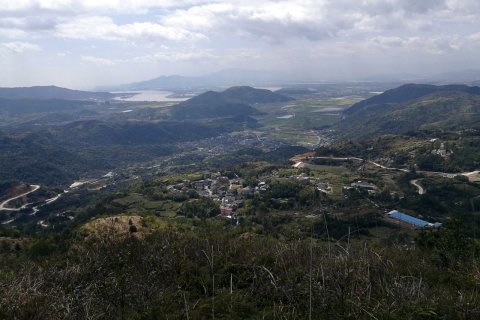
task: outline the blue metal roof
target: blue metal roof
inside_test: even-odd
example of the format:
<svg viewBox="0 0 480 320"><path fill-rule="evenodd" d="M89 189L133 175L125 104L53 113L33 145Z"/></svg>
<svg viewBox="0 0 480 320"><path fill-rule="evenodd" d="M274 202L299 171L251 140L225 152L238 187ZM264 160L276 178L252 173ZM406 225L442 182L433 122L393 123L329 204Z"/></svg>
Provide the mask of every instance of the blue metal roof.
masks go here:
<svg viewBox="0 0 480 320"><path fill-rule="evenodd" d="M394 210L386 214L391 218L396 219L410 224L416 227L422 228L431 225L430 223L420 219L401 213L396 210Z"/></svg>

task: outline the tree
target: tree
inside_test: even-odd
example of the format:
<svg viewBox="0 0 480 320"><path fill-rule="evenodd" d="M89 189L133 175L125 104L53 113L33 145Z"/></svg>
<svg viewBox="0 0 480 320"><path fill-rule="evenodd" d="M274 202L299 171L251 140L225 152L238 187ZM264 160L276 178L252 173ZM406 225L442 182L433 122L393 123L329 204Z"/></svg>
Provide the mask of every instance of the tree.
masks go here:
<svg viewBox="0 0 480 320"><path fill-rule="evenodd" d="M206 198L201 198L182 203L179 213L188 217L193 217L193 216L201 218L202 220L207 218L216 216L216 215L220 214L220 209L218 203L210 199Z"/></svg>

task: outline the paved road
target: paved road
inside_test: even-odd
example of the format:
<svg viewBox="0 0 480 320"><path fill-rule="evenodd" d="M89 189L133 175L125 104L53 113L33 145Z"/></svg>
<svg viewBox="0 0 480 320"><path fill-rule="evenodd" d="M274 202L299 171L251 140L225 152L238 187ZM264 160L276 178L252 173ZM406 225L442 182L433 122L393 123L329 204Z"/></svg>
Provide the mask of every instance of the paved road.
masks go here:
<svg viewBox="0 0 480 320"><path fill-rule="evenodd" d="M417 173L425 174L429 174L436 175L448 178L453 178L457 176L463 175L468 177L473 175L480 174L480 170L477 170L469 172L453 173L449 173L433 171L428 171L416 170ZM331 157L321 156L319 157L307 157L300 159L296 159L299 161L310 160L314 159L337 160L342 160L344 161L348 160L367 161L357 157ZM409 170L401 168L387 167L376 162L368 160L368 162L374 165L383 169L390 170L394 171L409 172Z"/></svg>
<svg viewBox="0 0 480 320"><path fill-rule="evenodd" d="M429 171L417 171L417 173L435 175L447 178L453 178L457 176L465 176L470 179L470 176L479 175L480 171L476 170L471 172L453 173L449 173ZM298 159L299 163L303 160L319 159L332 160L339 160L344 161L348 160L365 161L364 159L356 157L307 157L302 159ZM393 171L408 172L410 170L399 168L387 167L376 162L368 160L369 163L374 165L380 168ZM426 193L426 191L418 182L419 179L414 179L409 182L418 189L418 194L422 195Z"/></svg>
<svg viewBox="0 0 480 320"><path fill-rule="evenodd" d="M413 179L415 180L411 180L410 183L411 184L417 188L418 190L418 194L421 195L425 194L426 192L426 190L419 184L418 183L419 179Z"/></svg>
<svg viewBox="0 0 480 320"><path fill-rule="evenodd" d="M301 160L321 159L328 160L340 160L344 161L348 160L365 161L364 159L357 157L306 157L308 158L300 159ZM387 167L376 162L368 160L368 162L374 165L383 169L395 171L408 172L408 170L399 168Z"/></svg>
<svg viewBox="0 0 480 320"><path fill-rule="evenodd" d="M22 209L26 208L30 203L24 204L22 207L18 208L13 208L5 207L9 202L22 197L31 193L39 189L41 187L38 185L31 185L31 187L34 187L29 191L24 193L8 199L0 203L0 210L15 211L19 211Z"/></svg>

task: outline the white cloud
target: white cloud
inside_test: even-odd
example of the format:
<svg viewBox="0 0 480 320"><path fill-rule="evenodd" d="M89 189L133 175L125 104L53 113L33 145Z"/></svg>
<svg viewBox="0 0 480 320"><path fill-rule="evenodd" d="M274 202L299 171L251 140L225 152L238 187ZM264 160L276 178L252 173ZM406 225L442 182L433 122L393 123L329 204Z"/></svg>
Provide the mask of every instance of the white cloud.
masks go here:
<svg viewBox="0 0 480 320"><path fill-rule="evenodd" d="M133 41L149 39L161 39L178 41L185 40L198 40L206 37L199 33L193 33L184 29L165 26L156 23L146 22L138 22L120 25L115 23L112 18L104 16L82 16L65 23L57 24L56 31L56 35L65 38L86 40L88 39L111 40L119 41L126 40Z"/></svg>
<svg viewBox="0 0 480 320"><path fill-rule="evenodd" d="M30 51L31 52L42 51L41 47L36 44L31 43L27 42L21 42L17 41L15 42L10 42L2 43L0 44L0 48L15 53L22 53Z"/></svg>
<svg viewBox="0 0 480 320"><path fill-rule="evenodd" d="M480 41L480 32L478 33L472 34L467 38L471 39L469 40Z"/></svg>
<svg viewBox="0 0 480 320"><path fill-rule="evenodd" d="M229 0L2 0L0 7L0 47L2 53L34 51L42 47L48 54L36 55L37 65L53 64L52 70L71 76L78 67L86 70L74 74L93 72L94 68L85 68L86 64L110 66L108 74L118 72L138 79L143 74L151 75L156 72L195 73L224 68L247 68L284 69L302 74L316 69L335 74L339 68L344 68L343 72L349 72L354 67L365 70L386 67L401 69L418 63L412 70L422 69L427 62L433 70L436 66L455 70L456 66L476 64L480 42L478 23L480 19L480 0ZM12 59L11 68L21 69L22 65L13 65L23 59ZM74 56L81 58L80 66L70 63ZM72 52L68 58L58 59L67 54L67 50Z"/></svg>
<svg viewBox="0 0 480 320"><path fill-rule="evenodd" d="M68 51L57 52L56 55L60 57L65 57L71 54L71 52L67 50Z"/></svg>
<svg viewBox="0 0 480 320"><path fill-rule="evenodd" d="M4 38L13 39L18 39L23 38L27 36L27 32L23 31L24 30L5 28L0 28L0 37Z"/></svg>
<svg viewBox="0 0 480 320"><path fill-rule="evenodd" d="M168 62L190 61L195 60L200 60L213 59L218 57L208 52L196 51L198 52L159 52L152 54L141 56L136 57L128 60L132 62L143 63Z"/></svg>
<svg viewBox="0 0 480 320"><path fill-rule="evenodd" d="M440 55L448 52L460 50L463 42L459 36L453 35L447 35L445 36L439 36L428 38L422 38L417 36L411 37L384 36L380 36L369 39L368 42L381 49L386 50L393 50L391 49L410 51L421 51L425 53Z"/></svg>
<svg viewBox="0 0 480 320"><path fill-rule="evenodd" d="M399 36L404 36L406 31L426 31L440 24L446 25L460 21L480 21L480 2L476 0L364 0L360 1L342 0L267 0L263 1L247 0L238 1L226 0L58 0L3 0L0 9L0 34L12 38L35 34L47 30L55 30L54 34L62 37L76 39L127 40L148 38L174 40L190 40L211 38L217 35L265 40L270 43L281 43L293 38L307 39L313 41L372 33L378 34L386 30L394 31ZM120 14L129 16L123 24L115 23L113 18Z"/></svg>
<svg viewBox="0 0 480 320"><path fill-rule="evenodd" d="M469 16L477 16L480 20L480 12L474 2L460 6L451 4L448 0L365 0L361 1L341 0L323 0L259 1L248 0L239 2L227 1L220 3L211 3L178 9L167 15L161 17L162 22L166 25L184 28L188 30L224 34L262 39L277 43L285 42L290 38L300 38L316 41L350 35L358 35L366 32L377 33L387 30L403 33L407 31L428 31L440 20L444 24L464 16L467 8L471 9Z"/></svg>
<svg viewBox="0 0 480 320"><path fill-rule="evenodd" d="M418 37L410 37L404 38L396 36L378 36L373 38L369 39L369 42L379 47L384 49L388 49L392 47L406 47L417 46L422 42L420 38Z"/></svg>
<svg viewBox="0 0 480 320"><path fill-rule="evenodd" d="M60 12L72 14L88 14L109 13L132 14L145 14L154 9L163 9L183 7L212 2L207 0L2 0L2 5L0 8L0 13L5 12L27 12L31 11L44 12Z"/></svg>
<svg viewBox="0 0 480 320"><path fill-rule="evenodd" d="M94 64L100 66L111 66L115 65L115 62L114 61L110 59L102 58L91 56L81 56L81 61Z"/></svg>
<svg viewBox="0 0 480 320"><path fill-rule="evenodd" d="M204 61L212 59L216 59L219 57L211 53L203 51L188 52L178 51L163 51L145 55L137 56L130 58L123 58L111 59L103 58L92 56L81 56L81 61L101 66L112 66L120 64L143 63L150 64L154 63L173 62L177 62L194 61L199 60Z"/></svg>
<svg viewBox="0 0 480 320"><path fill-rule="evenodd" d="M300 37L315 40L327 37L337 32L341 25L350 23L348 17L328 22L321 11L320 0L316 3L312 1L269 1L261 2L245 1L240 4L234 2L216 3L193 7L186 9L180 9L162 19L166 25L181 27L191 30L212 30L217 33L226 33L243 36L256 36L274 42L281 42L288 37Z"/></svg>
<svg viewBox="0 0 480 320"><path fill-rule="evenodd" d="M429 52L435 54L443 54L448 52L457 51L461 49L463 42L458 36L439 36L429 39L426 43L426 47Z"/></svg>

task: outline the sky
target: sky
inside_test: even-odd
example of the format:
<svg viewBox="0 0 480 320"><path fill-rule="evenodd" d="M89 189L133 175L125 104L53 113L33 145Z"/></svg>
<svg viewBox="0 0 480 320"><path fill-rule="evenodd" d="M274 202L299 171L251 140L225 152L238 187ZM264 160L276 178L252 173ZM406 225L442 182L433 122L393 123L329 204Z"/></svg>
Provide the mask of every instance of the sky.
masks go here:
<svg viewBox="0 0 480 320"><path fill-rule="evenodd" d="M295 79L326 81L363 79L371 76L389 74L434 74L448 71L480 68L480 0L247 0L227 1L205 0L0 0L0 87L42 85L56 85L78 89L146 80L164 75L201 75L232 68L273 72Z"/></svg>

